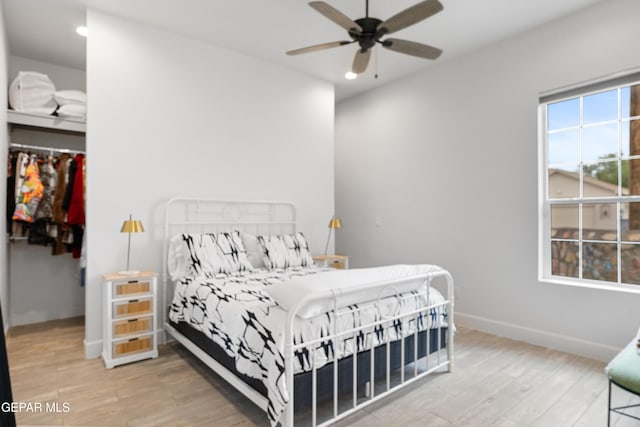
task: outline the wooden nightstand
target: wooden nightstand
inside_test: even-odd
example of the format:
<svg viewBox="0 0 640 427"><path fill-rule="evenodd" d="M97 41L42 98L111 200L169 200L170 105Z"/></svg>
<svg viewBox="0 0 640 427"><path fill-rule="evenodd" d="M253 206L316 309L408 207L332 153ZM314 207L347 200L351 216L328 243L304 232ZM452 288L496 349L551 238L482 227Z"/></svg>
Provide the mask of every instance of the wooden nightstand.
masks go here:
<svg viewBox="0 0 640 427"><path fill-rule="evenodd" d="M146 271L133 275L125 275L116 273L103 275L104 289L103 349L102 356L106 367L110 369L118 365L158 356L155 328L157 313L157 276L155 272Z"/></svg>
<svg viewBox="0 0 640 427"><path fill-rule="evenodd" d="M348 269L349 256L341 255L321 255L312 257L318 265L326 267L330 267L338 269Z"/></svg>

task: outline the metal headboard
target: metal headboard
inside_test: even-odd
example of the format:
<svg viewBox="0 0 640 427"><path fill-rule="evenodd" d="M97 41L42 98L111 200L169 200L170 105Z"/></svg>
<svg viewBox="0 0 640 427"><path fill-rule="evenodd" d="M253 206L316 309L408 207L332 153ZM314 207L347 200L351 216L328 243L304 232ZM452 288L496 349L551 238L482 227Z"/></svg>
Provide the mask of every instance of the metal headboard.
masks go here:
<svg viewBox="0 0 640 427"><path fill-rule="evenodd" d="M213 233L236 230L257 235L266 235L296 233L296 207L292 202L284 201L252 200L227 200L203 198L177 197L169 200L166 204L163 243L163 252L161 286L161 299L163 318L163 328L167 318L167 307L173 296L173 283L169 280L168 271L168 256L169 240L175 235L185 233Z"/></svg>

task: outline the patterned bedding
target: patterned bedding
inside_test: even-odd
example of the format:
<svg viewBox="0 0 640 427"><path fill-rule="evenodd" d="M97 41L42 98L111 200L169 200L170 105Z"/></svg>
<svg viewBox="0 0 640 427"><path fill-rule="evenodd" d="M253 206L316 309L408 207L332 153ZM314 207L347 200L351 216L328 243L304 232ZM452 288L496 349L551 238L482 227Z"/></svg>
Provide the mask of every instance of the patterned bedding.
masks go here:
<svg viewBox="0 0 640 427"><path fill-rule="evenodd" d="M237 371L262 381L267 391L268 415L273 426L277 423L288 401L284 371L284 330L287 318L286 313L267 292L270 285L308 275L315 275L335 270L313 266L282 269L247 271L211 275L207 277L187 277L176 280L174 295L169 316L173 322L185 322L210 338L235 360ZM403 323L397 322L389 329L379 328L361 333L356 337L349 334L337 343L321 342L314 344L315 351L298 351L294 364L296 373L311 370L314 363L317 368L334 359L334 350L339 358L353 354L357 341L357 351L368 349L386 341L387 337L391 340L414 333L417 324L418 331L426 329L427 319L420 317ZM353 305L338 310L337 330L347 330L360 325L365 325L379 318L381 313L391 313L400 303L399 310L404 313L425 305L424 297L412 290L399 301L394 297L380 299L377 307L372 304L363 306ZM308 319L301 319L295 324L294 343L304 343L330 334L333 330L328 313L324 313ZM429 322L432 328L446 326L446 311L431 309ZM444 300L440 293L431 287L430 305Z"/></svg>

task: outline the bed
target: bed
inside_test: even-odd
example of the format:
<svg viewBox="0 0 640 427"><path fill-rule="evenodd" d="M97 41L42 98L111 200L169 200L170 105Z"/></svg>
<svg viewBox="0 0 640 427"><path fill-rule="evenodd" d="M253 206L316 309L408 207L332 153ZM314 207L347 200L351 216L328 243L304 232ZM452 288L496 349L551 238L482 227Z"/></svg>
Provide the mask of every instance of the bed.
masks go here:
<svg viewBox="0 0 640 427"><path fill-rule="evenodd" d="M429 374L453 370L453 279L447 271L435 265L397 265L340 271L314 266L305 236L296 230L296 209L292 203L268 201L240 201L185 198L175 198L166 204L162 302L165 331L267 413L272 425L331 424Z"/></svg>

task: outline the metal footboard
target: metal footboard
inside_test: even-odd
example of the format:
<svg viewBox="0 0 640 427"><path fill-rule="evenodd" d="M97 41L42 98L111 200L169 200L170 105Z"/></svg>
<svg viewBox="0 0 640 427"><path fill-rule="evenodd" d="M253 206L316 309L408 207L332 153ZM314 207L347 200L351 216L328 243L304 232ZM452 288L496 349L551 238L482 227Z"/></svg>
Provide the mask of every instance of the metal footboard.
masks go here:
<svg viewBox="0 0 640 427"><path fill-rule="evenodd" d="M359 292L361 288L315 295L307 297L288 313L285 341L285 372L289 401L281 422L284 427L292 427L300 417L294 413L295 394L294 389L294 378L295 372L294 359L299 352L309 354L312 380L310 426L326 426L344 418L426 376L438 371L453 371L454 343L453 315L454 311L453 288L453 279L447 271L439 269L414 277L366 286L371 295L391 295L384 298L396 298L398 302L394 313L382 314L374 321L345 330L337 331L339 316L352 314L337 309L338 300L352 292ZM334 307L331 313L330 335L299 344L294 343L294 326L297 312L307 303L331 299ZM416 294L398 293L397 286L417 279L423 280L424 285L419 291L428 303L433 281L444 281L444 301L419 307L408 312L399 313L400 300L404 298L415 298ZM319 345L333 350L330 361L333 371L333 390L331 400L322 402L318 401L317 349ZM351 337L355 345L351 359L352 380L351 395L339 394L339 360L345 357L339 350L345 337ZM369 353L370 378L364 384L358 380L358 353ZM385 347L385 373L376 375L376 348ZM392 364L391 345L394 340L400 343L400 368L393 371ZM419 333L426 330L426 351L422 358L419 350ZM407 354L407 341L413 335L413 354ZM436 330L436 350L431 347L431 330ZM443 353L442 331L446 328L446 357ZM446 325L442 320L446 312ZM437 314L433 320L433 311ZM363 344L359 349L358 342Z"/></svg>

